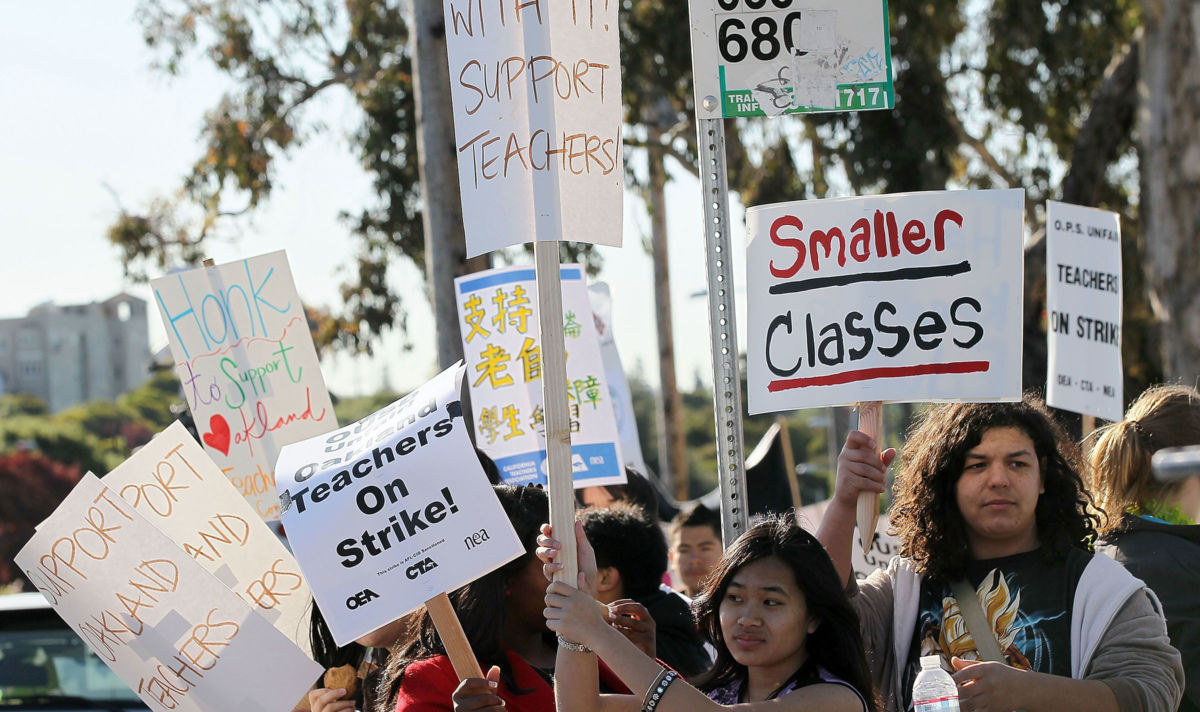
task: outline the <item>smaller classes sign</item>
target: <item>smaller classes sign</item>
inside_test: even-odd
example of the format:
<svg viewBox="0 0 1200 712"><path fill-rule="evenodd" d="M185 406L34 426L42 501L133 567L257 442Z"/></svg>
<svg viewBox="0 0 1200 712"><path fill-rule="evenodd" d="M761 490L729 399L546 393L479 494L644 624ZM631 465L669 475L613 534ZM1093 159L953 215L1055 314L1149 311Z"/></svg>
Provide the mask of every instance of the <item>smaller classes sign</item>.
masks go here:
<svg viewBox="0 0 1200 712"><path fill-rule="evenodd" d="M700 118L737 117L892 108L894 102L886 1L874 0L689 0L697 113Z"/></svg>

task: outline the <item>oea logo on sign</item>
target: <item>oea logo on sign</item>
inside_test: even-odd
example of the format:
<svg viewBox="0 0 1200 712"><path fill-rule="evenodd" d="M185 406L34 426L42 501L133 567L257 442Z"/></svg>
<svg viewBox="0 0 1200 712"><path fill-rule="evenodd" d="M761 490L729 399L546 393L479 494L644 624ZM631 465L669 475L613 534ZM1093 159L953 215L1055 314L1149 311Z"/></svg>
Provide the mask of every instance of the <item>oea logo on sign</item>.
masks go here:
<svg viewBox="0 0 1200 712"><path fill-rule="evenodd" d="M369 588L353 595L346 600L346 607L351 610L365 605L372 600L381 597Z"/></svg>

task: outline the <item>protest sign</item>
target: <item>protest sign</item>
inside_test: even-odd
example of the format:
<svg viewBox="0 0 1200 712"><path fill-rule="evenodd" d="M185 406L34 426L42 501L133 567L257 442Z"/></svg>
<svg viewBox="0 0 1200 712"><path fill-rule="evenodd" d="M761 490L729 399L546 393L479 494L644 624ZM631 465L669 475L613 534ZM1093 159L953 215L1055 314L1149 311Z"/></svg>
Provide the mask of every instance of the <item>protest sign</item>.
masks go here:
<svg viewBox="0 0 1200 712"><path fill-rule="evenodd" d="M288 639L90 472L43 524L15 559L59 614L89 646L151 709L179 711L224 710L291 710L322 670Z"/></svg>
<svg viewBox="0 0 1200 712"><path fill-rule="evenodd" d="M504 481L519 484L547 484L546 445L542 387L541 338L532 327L539 318L534 269L509 266L457 278L455 282L477 444L495 460ZM617 430L583 270L575 264L560 267L563 313L562 331L567 344L566 377L567 404L570 420L572 466L575 487L621 483L625 481Z"/></svg>
<svg viewBox="0 0 1200 712"><path fill-rule="evenodd" d="M447 47L467 251L469 257L531 240L568 240L620 247L623 183L622 110L617 17L619 3L591 0L567 3L542 0L502 3L479 0L447 0L444 4Z"/></svg>
<svg viewBox="0 0 1200 712"><path fill-rule="evenodd" d="M524 553L523 545L517 538L480 465L465 428L459 394L463 368L458 363L412 393L353 424L321 436L286 446L280 454L277 469L283 520L292 548L337 643L343 645L404 615L438 595L454 589Z"/></svg>
<svg viewBox="0 0 1200 712"><path fill-rule="evenodd" d="M284 251L279 251L214 267L205 267L164 276L151 282L186 399L207 452L264 520L280 519L274 484L274 463L281 446L334 429L337 424L304 313Z"/></svg>
<svg viewBox="0 0 1200 712"><path fill-rule="evenodd" d="M890 520L886 512L877 518L874 531L874 537L866 541L867 546L862 549L852 547L851 556L851 566L856 579L862 581L877 569L886 569L891 558L899 554L899 540L888 532ZM829 504L829 499L799 508L797 512L797 521L808 530L817 531Z"/></svg>
<svg viewBox="0 0 1200 712"><path fill-rule="evenodd" d="M176 421L104 478L104 484L114 491L205 568L299 646L308 648L308 608L311 595L294 558L183 426Z"/></svg>
<svg viewBox="0 0 1200 712"><path fill-rule="evenodd" d="M1019 190L933 192L785 203L748 208L747 288L748 296L748 400L750 413L852 404L865 401L1018 400L1021 393L1021 341L1023 192Z"/></svg>
<svg viewBox="0 0 1200 712"><path fill-rule="evenodd" d="M1123 373L1121 352L1122 292L1122 271L1119 215L1112 212L1048 200L1046 238L1047 287L1046 298L1048 353L1047 382L1047 405L1116 422L1123 418Z"/></svg>
<svg viewBox="0 0 1200 712"><path fill-rule="evenodd" d="M590 284L588 289L611 403L614 413L623 461L625 465L644 475L649 475L642 452L630 390L613 334L612 315L612 299L609 285L603 282Z"/></svg>
<svg viewBox="0 0 1200 712"><path fill-rule="evenodd" d="M702 0L689 0L695 93L698 119L890 108L894 106L887 4L878 0Z"/></svg>

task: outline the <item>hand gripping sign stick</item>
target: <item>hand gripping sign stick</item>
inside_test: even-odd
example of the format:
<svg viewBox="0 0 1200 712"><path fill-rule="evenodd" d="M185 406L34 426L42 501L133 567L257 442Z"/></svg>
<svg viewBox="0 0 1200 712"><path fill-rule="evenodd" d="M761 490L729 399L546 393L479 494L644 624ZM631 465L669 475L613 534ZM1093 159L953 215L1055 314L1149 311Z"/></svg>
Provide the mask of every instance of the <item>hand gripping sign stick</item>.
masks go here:
<svg viewBox="0 0 1200 712"><path fill-rule="evenodd" d="M866 555L871 548L879 515L879 496L871 492L860 492L857 504L856 519L863 551ZM871 401L858 404L859 412L859 422L858 429L874 440L878 446L882 445L883 431L883 403L879 401Z"/></svg>

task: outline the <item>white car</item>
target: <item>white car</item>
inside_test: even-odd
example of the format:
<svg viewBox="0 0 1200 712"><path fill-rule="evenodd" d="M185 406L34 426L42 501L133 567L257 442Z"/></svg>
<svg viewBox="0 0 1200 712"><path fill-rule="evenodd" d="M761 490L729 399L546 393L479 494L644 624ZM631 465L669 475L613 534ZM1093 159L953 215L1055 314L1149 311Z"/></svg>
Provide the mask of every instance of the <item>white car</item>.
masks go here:
<svg viewBox="0 0 1200 712"><path fill-rule="evenodd" d="M32 710L46 711L107 710L114 712L149 709L132 690L104 664L57 614L41 594L34 592L0 596L0 712Z"/></svg>

